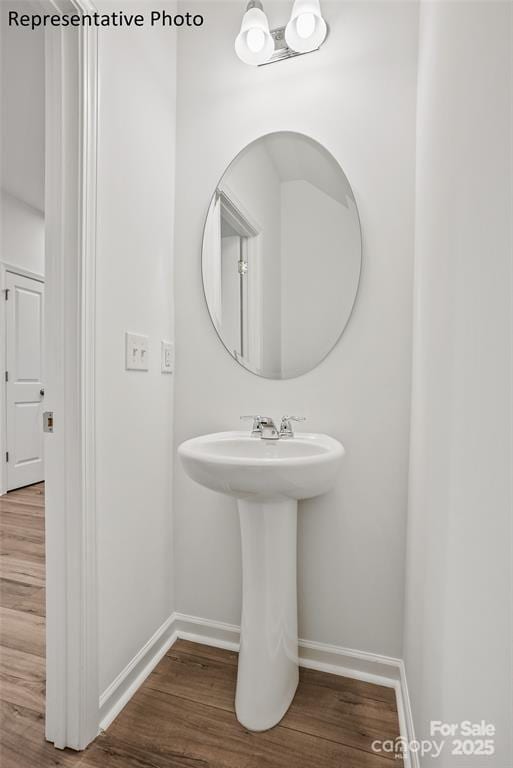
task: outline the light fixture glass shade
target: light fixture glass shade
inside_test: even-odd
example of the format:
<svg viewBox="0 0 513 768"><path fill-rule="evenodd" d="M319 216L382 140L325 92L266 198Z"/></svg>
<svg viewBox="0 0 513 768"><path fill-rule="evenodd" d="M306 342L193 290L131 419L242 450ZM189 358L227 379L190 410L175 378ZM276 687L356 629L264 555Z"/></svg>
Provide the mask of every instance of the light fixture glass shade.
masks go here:
<svg viewBox="0 0 513 768"><path fill-rule="evenodd" d="M326 36L327 32L327 25L323 18L321 13L319 0L295 0L290 19L286 27L285 34L285 39L289 48L299 53L304 53L315 50L320 47Z"/></svg>
<svg viewBox="0 0 513 768"><path fill-rule="evenodd" d="M235 41L235 50L239 58L247 64L254 65L258 65L267 62L273 55L275 48L274 41L270 33L268 21L265 13L260 9L256 7L252 7L246 11L243 18L240 32Z"/></svg>

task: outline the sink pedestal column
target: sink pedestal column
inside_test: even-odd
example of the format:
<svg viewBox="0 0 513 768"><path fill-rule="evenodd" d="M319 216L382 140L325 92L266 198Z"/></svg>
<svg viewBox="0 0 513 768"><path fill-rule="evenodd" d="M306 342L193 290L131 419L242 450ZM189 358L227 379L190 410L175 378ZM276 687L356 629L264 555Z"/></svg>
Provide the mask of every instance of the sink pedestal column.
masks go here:
<svg viewBox="0 0 513 768"><path fill-rule="evenodd" d="M259 731L271 728L282 719L290 705L298 684L297 589L297 501L292 499L262 502L238 500L238 505L241 529L243 582L242 588L241 644L239 658L235 708L238 721L250 730Z"/></svg>

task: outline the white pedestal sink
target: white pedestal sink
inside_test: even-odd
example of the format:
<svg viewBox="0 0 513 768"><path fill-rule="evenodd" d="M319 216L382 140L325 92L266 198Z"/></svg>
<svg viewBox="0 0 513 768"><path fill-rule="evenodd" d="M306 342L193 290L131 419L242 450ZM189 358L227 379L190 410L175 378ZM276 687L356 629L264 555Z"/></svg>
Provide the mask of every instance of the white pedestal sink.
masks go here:
<svg viewBox="0 0 513 768"><path fill-rule="evenodd" d="M297 586L296 577L297 525L297 501L322 494L333 487L345 450L337 440L321 434L301 433L292 438L269 440L252 437L244 432L224 432L197 437L180 444L178 451L186 472L196 482L211 489L237 498L241 530L243 585L240 649L235 707L238 720L248 729L258 731L269 729L281 720L291 703L298 683Z"/></svg>

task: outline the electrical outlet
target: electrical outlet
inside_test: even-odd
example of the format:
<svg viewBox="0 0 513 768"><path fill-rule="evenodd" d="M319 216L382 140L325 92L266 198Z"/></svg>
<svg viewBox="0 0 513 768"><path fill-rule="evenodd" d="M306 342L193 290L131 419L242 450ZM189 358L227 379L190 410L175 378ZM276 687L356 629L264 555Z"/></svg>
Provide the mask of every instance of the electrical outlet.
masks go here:
<svg viewBox="0 0 513 768"><path fill-rule="evenodd" d="M130 370L149 371L149 340L147 336L126 332L125 335L125 364L126 370Z"/></svg>
<svg viewBox="0 0 513 768"><path fill-rule="evenodd" d="M174 353L174 344L166 341L161 341L161 373L173 373L174 371L175 356Z"/></svg>

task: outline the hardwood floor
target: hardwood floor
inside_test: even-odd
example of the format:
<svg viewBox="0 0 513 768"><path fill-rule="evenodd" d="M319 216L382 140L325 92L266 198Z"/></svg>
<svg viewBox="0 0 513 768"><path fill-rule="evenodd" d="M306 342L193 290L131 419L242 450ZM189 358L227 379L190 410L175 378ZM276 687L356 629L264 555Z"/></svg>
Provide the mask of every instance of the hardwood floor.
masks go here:
<svg viewBox="0 0 513 768"><path fill-rule="evenodd" d="M278 727L264 733L250 733L238 723L233 712L238 654L181 640L177 641L112 725L84 752L58 751L44 741L44 485L37 485L0 496L0 764L2 768L167 768L393 768L402 762L373 752L371 746L373 739L392 739L400 735L394 689L309 670L301 670L299 688L290 709Z"/></svg>

